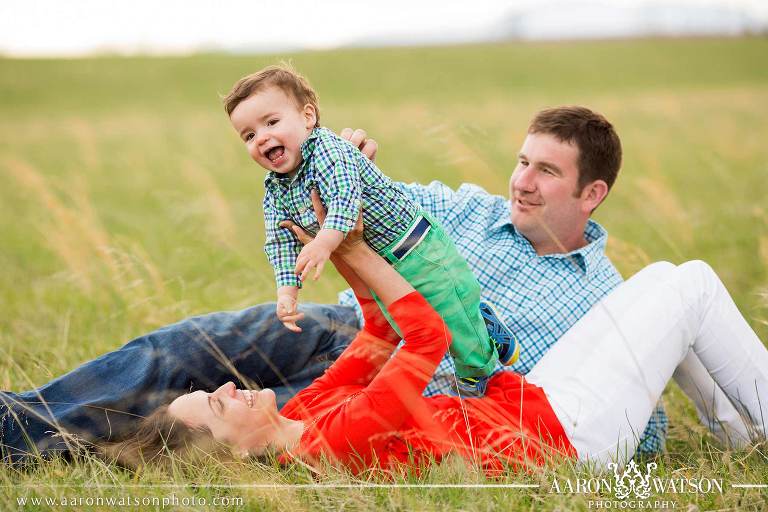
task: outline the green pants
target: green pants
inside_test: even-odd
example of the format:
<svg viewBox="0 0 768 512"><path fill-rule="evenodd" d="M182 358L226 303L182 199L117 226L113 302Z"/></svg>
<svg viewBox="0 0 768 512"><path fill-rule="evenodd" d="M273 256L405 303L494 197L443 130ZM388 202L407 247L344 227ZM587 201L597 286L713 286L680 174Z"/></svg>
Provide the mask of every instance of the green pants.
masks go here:
<svg viewBox="0 0 768 512"><path fill-rule="evenodd" d="M400 261L393 255L391 250L399 243L399 239L380 252L411 285L422 294L443 319L450 331L452 338L450 352L454 359L457 377L478 377L490 375L496 366L498 355L479 310L480 286L465 260L458 252L457 248L438 223L429 215L422 213L430 222L431 228L422 241ZM400 330L379 299L374 295L382 311L393 327L401 335Z"/></svg>

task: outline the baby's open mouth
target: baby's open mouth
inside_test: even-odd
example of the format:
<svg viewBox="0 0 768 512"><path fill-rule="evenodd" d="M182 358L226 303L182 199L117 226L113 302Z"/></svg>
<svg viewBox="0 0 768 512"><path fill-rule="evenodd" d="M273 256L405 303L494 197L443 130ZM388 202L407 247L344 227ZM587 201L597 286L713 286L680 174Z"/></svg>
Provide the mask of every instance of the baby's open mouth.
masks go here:
<svg viewBox="0 0 768 512"><path fill-rule="evenodd" d="M277 146L272 148L266 152L266 157L274 164L279 158L283 156L284 152L284 146Z"/></svg>

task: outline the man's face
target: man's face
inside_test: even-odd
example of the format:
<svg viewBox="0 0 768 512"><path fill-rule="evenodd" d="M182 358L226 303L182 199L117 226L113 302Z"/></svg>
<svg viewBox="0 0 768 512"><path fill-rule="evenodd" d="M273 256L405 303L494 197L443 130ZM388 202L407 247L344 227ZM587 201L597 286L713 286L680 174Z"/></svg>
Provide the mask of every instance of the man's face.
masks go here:
<svg viewBox="0 0 768 512"><path fill-rule="evenodd" d="M518 163L510 179L511 220L518 231L529 240L538 254L568 252L584 245L584 227L593 206L581 197L585 194L577 194L579 173L577 163L580 152L575 145L559 141L553 134L533 133L527 136L519 154Z"/></svg>
<svg viewBox="0 0 768 512"><path fill-rule="evenodd" d="M230 116L231 123L245 144L251 158L264 168L282 174L290 174L297 170L301 162L301 144L305 141L315 124L316 116L314 108L309 104L301 108L278 87L268 87L250 96L235 107Z"/></svg>

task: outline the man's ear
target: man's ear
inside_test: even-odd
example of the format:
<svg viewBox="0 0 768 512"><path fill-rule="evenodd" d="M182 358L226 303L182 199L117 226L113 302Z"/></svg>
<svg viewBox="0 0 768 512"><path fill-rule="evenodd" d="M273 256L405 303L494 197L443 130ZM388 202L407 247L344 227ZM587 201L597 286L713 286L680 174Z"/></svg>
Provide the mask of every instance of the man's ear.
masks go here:
<svg viewBox="0 0 768 512"><path fill-rule="evenodd" d="M314 128L317 122L317 114L316 110L314 106L310 104L306 104L303 108L302 113L305 118L306 123L305 124L306 128L310 129Z"/></svg>
<svg viewBox="0 0 768 512"><path fill-rule="evenodd" d="M581 193L582 206L585 213L590 213L596 209L605 198L607 195L609 190L606 182L602 180L595 180L584 187Z"/></svg>

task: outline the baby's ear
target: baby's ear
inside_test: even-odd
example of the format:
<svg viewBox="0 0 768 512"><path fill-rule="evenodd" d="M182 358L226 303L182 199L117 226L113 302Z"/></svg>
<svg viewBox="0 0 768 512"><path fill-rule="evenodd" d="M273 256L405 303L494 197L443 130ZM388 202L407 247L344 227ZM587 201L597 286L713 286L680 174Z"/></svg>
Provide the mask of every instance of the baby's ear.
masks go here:
<svg viewBox="0 0 768 512"><path fill-rule="evenodd" d="M308 130L315 127L317 120L317 113L315 107L311 104L306 104L302 111L306 121L306 126Z"/></svg>

